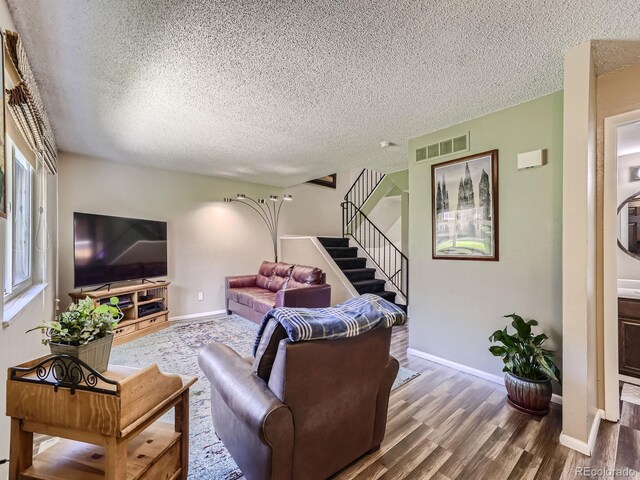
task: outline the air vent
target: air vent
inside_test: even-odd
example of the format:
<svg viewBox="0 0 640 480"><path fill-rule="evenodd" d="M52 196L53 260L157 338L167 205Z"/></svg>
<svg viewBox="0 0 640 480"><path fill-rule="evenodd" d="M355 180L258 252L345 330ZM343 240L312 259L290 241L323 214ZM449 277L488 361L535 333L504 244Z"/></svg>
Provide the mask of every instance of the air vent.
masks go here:
<svg viewBox="0 0 640 480"><path fill-rule="evenodd" d="M441 156L449 154L453 152L453 139L451 139L441 142L440 143L440 154Z"/></svg>
<svg viewBox="0 0 640 480"><path fill-rule="evenodd" d="M461 152L469 151L469 139L470 135L468 132L467 134L444 140L416 150L416 161L420 161L428 159L433 159Z"/></svg>
<svg viewBox="0 0 640 480"><path fill-rule="evenodd" d="M465 136L460 136L455 138L452 140L453 144L453 152L459 152L468 150L468 135L463 135Z"/></svg>

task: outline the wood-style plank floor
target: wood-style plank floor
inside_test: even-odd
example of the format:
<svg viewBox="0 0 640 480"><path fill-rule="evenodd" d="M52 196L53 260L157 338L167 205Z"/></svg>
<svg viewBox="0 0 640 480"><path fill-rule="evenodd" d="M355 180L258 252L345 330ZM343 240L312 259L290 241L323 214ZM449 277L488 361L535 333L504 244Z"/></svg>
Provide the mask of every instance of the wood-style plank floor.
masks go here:
<svg viewBox="0 0 640 480"><path fill-rule="evenodd" d="M618 424L602 421L593 457L587 457L559 444L561 429L561 407L552 403L550 415L540 419L517 411L506 403L506 392L502 386L407 354L408 338L407 327L395 327L392 342L392 353L403 366L421 372L420 376L391 393L386 436L379 451L364 457L333 477L340 480L405 479L434 479L438 480L473 479L563 479L582 478L587 475L577 475L578 468L630 468L634 470L627 478L640 479L640 466L640 407L623 402L621 420Z"/></svg>

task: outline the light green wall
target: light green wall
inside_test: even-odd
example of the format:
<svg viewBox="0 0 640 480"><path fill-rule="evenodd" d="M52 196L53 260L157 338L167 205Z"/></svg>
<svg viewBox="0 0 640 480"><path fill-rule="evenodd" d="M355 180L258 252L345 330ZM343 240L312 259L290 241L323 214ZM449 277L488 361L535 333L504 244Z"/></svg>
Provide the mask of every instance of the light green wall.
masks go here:
<svg viewBox="0 0 640 480"><path fill-rule="evenodd" d="M414 139L409 142L409 181L410 203L409 215L410 307L409 344L411 348L494 374L501 375L502 363L487 351L489 334L507 323L501 316L515 312L539 321L543 330L551 337L549 347L557 349L560 360L562 321L561 258L562 248L562 142L563 94L559 92L505 110ZM431 164L442 160L416 162L415 149L469 132L471 151L458 157L495 149L499 149L499 262L433 260L431 246ZM517 171L516 154L538 149L547 149L547 164L541 167Z"/></svg>

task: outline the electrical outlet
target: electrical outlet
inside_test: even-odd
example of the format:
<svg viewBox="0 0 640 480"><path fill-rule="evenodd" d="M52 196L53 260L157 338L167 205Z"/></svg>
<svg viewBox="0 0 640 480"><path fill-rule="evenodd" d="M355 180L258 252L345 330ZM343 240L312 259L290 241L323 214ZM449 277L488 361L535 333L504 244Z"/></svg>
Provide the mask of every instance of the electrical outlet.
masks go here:
<svg viewBox="0 0 640 480"><path fill-rule="evenodd" d="M203 301L204 299L204 293L202 292L198 292L198 301Z"/></svg>

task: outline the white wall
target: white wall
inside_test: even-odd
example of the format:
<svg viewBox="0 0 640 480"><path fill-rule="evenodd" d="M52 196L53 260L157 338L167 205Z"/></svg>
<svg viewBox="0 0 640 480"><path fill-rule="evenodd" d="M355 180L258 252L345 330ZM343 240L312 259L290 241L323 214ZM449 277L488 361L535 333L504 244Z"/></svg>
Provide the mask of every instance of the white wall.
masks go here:
<svg viewBox="0 0 640 480"><path fill-rule="evenodd" d="M633 167L640 168L640 153L619 156L617 165L618 175L617 204L618 206L628 198L636 194L640 194L640 181L632 181L630 177L630 169ZM618 247L617 252L618 279L623 279L636 280L640 281L640 260L632 257ZM627 222L623 222L623 235L627 236ZM627 211L627 209L622 209L621 214Z"/></svg>
<svg viewBox="0 0 640 480"><path fill-rule="evenodd" d="M37 254L34 259L34 270L39 279L45 279L48 284L47 288L39 294L22 310L14 317L9 325L0 328L0 370L2 377L0 381L0 459L9 458L9 419L4 416L6 397L5 375L9 367L46 354L49 350L42 345L40 333L35 332L25 335L26 331L52 316L54 312L54 301L56 294L56 281L57 217L57 177L46 175L47 198L45 204L45 212L49 228L50 245L47 251ZM0 3L0 28L16 31L5 1ZM0 253L5 251L5 234L6 220L0 218ZM0 466L0 478L6 478L8 474L8 464ZM22 146L21 150L30 161L34 162L34 155ZM0 257L1 272L4 272L4 253ZM0 291L3 291L3 273L0 277ZM10 131L10 117L7 117L7 127ZM0 314L4 321L4 309L0 308ZM14 140L22 144L14 133ZM5 306L0 295L0 305ZM40 242L40 247L45 244Z"/></svg>
<svg viewBox="0 0 640 480"><path fill-rule="evenodd" d="M72 154L62 153L60 165L60 294L68 303L68 292L73 291L73 269L72 220L74 211L162 220L168 222L170 299L171 317L196 314L224 309L224 276L254 273L263 259L273 259L273 252L267 228L252 210L238 203L224 204L221 199L240 193L253 197L266 197L270 194L292 193L294 200L283 205L280 234L339 235L341 218L340 200L349 186L350 173L338 175L339 188L335 190L307 184L285 189L224 179L130 165ZM204 292L204 301L197 301L197 292Z"/></svg>
<svg viewBox="0 0 640 480"><path fill-rule="evenodd" d="M284 190L293 195L294 201L283 207L282 229L281 234L321 236L331 236L340 235L342 222L342 213L340 205L346 193L360 172L358 169L349 171L341 172L337 175L337 188L333 189L313 184L301 184Z"/></svg>

